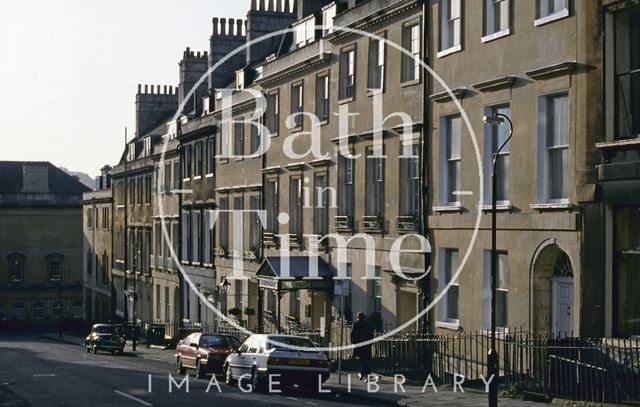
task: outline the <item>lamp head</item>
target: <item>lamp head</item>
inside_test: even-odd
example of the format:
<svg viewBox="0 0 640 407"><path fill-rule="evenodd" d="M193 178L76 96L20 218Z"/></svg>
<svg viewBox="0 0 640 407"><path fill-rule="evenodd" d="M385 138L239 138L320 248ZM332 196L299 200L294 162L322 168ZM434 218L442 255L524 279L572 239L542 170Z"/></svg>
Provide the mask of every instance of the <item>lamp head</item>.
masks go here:
<svg viewBox="0 0 640 407"><path fill-rule="evenodd" d="M487 124L493 126L498 126L504 124L505 120L504 118L494 114L495 115L489 116L484 116L483 120L485 124Z"/></svg>

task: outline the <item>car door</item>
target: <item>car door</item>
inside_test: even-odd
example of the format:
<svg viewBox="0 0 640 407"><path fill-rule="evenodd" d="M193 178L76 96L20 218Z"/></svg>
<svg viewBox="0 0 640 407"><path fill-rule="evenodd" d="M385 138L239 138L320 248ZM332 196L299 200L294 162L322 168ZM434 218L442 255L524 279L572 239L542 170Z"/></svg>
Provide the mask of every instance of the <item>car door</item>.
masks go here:
<svg viewBox="0 0 640 407"><path fill-rule="evenodd" d="M194 359L194 354L193 349L191 345L195 339L196 334L190 334L184 341L181 350L181 356L184 367L194 367L195 362Z"/></svg>
<svg viewBox="0 0 640 407"><path fill-rule="evenodd" d="M247 358L247 353L255 339L255 337L251 336L241 345L237 353L233 359L230 365L234 377L239 377L248 372L248 366L250 359Z"/></svg>

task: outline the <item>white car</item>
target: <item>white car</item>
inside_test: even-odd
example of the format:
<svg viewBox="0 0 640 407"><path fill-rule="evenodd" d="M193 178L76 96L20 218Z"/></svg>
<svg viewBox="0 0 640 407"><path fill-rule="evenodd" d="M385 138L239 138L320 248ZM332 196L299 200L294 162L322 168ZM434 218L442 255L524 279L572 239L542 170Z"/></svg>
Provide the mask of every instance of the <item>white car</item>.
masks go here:
<svg viewBox="0 0 640 407"><path fill-rule="evenodd" d="M268 387L270 375L274 390L295 385L303 386L316 391L320 390L320 385L328 379L330 374L329 361L325 353L315 350L317 346L308 338L299 336L283 335L269 335L257 334L251 336L233 353L228 356L224 365L225 382L230 385L235 381L242 378L244 388L250 383L253 391L263 391ZM279 382L278 386L274 382Z"/></svg>

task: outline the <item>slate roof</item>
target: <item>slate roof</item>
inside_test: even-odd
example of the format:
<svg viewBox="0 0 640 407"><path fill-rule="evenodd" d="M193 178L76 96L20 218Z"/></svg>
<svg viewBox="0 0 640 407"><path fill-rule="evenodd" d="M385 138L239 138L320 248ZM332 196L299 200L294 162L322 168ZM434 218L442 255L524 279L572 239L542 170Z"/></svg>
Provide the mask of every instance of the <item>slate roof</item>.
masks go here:
<svg viewBox="0 0 640 407"><path fill-rule="evenodd" d="M51 194L68 194L77 195L91 190L76 178L70 175L48 162L35 162L33 163L46 165L49 167L48 172L48 181L49 189ZM23 188L23 166L26 162L18 161L0 161L0 194L11 194L20 193Z"/></svg>

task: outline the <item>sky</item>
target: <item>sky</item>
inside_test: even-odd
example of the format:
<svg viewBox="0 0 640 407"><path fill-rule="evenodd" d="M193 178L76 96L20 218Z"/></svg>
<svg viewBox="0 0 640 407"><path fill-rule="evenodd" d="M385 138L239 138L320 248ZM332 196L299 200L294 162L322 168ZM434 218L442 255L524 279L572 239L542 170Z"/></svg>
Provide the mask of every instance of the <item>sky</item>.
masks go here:
<svg viewBox="0 0 640 407"><path fill-rule="evenodd" d="M213 17L245 17L251 0L112 0L0 0L0 118L2 125L0 132L0 160L27 161L49 161L56 165L95 176L105 164L116 165L123 148L125 126L131 138L135 131L135 96L138 84L178 85L178 63L186 46L196 51L208 51Z"/></svg>

